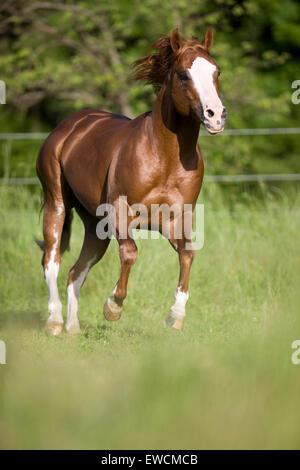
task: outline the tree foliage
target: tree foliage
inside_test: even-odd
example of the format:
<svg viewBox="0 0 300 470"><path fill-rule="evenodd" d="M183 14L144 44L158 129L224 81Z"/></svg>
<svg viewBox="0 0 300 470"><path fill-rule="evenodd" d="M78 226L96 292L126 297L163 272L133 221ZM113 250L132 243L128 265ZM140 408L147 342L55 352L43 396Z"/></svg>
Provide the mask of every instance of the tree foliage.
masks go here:
<svg viewBox="0 0 300 470"><path fill-rule="evenodd" d="M299 78L300 14L300 4L295 0L285 0L278 2L271 0L180 0L162 2L158 0L99 0L66 1L2 0L0 7L0 79L5 80L7 87L7 105L1 107L0 125L3 131L42 129L49 130L67 115L81 108L94 107L123 113L132 117L152 107L154 96L152 88L132 81L132 62L146 53L149 45L164 33L169 33L176 25L186 37L195 36L202 37L207 26L211 26L216 34L212 54L222 69L221 88L223 100L229 111L228 127L296 127L299 122L299 107L291 103L291 83ZM287 143L286 138L273 137L275 144L269 149L268 138L258 138L253 146L248 139L229 140L222 154L215 151L212 169L226 171L232 169L237 171L260 169L262 157L269 165L272 160L275 168L280 169ZM289 160L291 169L295 169L297 164L297 138L289 138ZM259 158L256 152L263 153Z"/></svg>

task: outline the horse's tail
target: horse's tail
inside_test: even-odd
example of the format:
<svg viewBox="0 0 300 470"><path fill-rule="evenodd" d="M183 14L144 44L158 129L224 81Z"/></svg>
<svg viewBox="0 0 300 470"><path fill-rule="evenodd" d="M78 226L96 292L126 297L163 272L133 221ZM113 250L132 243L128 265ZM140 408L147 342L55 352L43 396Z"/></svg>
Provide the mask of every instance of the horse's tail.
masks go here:
<svg viewBox="0 0 300 470"><path fill-rule="evenodd" d="M64 252L70 250L71 225L72 224L73 216L72 209L69 209L66 213L62 232L60 248L60 253L62 256ZM45 252L45 244L43 240L35 239L36 244L38 245L43 252Z"/></svg>

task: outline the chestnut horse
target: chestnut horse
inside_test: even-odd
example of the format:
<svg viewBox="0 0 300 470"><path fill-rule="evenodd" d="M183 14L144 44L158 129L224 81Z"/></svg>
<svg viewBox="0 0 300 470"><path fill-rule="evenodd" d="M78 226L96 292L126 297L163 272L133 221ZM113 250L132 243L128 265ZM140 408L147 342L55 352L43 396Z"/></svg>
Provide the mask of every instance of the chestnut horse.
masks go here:
<svg viewBox="0 0 300 470"><path fill-rule="evenodd" d="M47 332L56 335L61 333L63 328L62 306L58 295L57 280L62 253L69 247L70 229L73 206L84 223L85 231L84 240L79 258L69 272L68 283L68 308L66 330L71 333L80 333L78 315L78 294L89 270L102 258L111 238L100 239L95 231L100 218L95 214L100 203L109 203L116 207L121 197L126 196L128 206L140 203L150 209L152 204L178 205L182 208L188 203L194 209L201 187L204 170L201 154L197 142L201 122L210 133L215 134L223 130L227 113L220 100L218 82L219 68L209 54L213 38L212 31L208 28L204 39L201 43L195 38L189 40L182 37L176 28L169 36L159 38L153 45L155 52L135 62L135 79L146 81L154 86L157 96L153 109L133 119L99 110L82 110L65 119L46 139L40 151L37 162L37 173L42 185L44 194L43 245L44 253L42 263L50 297L48 305L49 315L46 327ZM137 248L131 232L120 237L120 228L117 224L116 230L121 266L119 279L103 310L105 318L112 321L120 319L130 271L137 258ZM172 231L169 242L179 255L180 273L174 303L165 323L177 329L182 329L188 295L189 276L194 252L186 237L177 240ZM147 225L150 229L150 216Z"/></svg>

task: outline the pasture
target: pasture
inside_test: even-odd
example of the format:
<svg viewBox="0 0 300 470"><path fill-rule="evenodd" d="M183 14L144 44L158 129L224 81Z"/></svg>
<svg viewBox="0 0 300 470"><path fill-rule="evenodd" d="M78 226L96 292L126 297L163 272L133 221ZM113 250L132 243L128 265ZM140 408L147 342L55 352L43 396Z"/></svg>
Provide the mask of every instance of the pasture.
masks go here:
<svg viewBox="0 0 300 470"><path fill-rule="evenodd" d="M65 333L60 337L48 337L43 329L47 316L48 291L43 278L40 252L33 237L41 237L40 194L26 188L0 187L0 296L0 338L7 344L7 365L0 365L0 447L7 449L83 448L114 449L157 449L300 448L299 400L300 392L300 367L291 363L291 343L300 336L299 301L300 262L299 234L300 230L299 206L300 194L295 188L260 188L254 192L241 187L231 188L205 183L199 202L205 202L205 245L197 254L192 269L185 327L182 333L166 327L163 323L171 305L178 277L178 258L166 240L138 240L139 257L131 273L122 319L115 323L107 323L102 314L103 303L110 294L119 274L118 244L113 240L103 259L90 273L80 295L80 315L82 334L76 338ZM66 274L79 253L83 231L77 216L72 227L71 251L64 255L59 278L59 288L66 316Z"/></svg>

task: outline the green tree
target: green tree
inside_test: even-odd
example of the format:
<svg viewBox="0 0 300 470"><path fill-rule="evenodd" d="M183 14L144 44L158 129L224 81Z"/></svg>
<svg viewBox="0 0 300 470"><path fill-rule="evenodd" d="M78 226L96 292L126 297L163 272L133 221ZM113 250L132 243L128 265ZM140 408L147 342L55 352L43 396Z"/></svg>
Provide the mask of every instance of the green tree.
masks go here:
<svg viewBox="0 0 300 470"><path fill-rule="evenodd" d="M212 53L222 70L221 91L229 113L228 127L295 127L299 125L300 107L291 103L291 82L299 78L300 4L295 0L276 1L268 0L179 0L162 2L158 0L113 0L52 1L18 0L3 0L0 6L0 79L5 80L7 87L7 105L1 107L0 126L3 131L50 129L66 116L79 109L90 107L102 108L127 115L132 117L152 107L155 96L151 87L133 82L131 78L131 65L134 60L146 54L149 46L159 35L170 32L176 25L184 35L202 37L208 24L215 30L215 40ZM214 154L208 165L214 171L259 171L264 165L279 170L296 169L298 162L298 142L296 137L290 137L288 143L285 137L263 138L255 139L228 139L222 149L212 141L204 145Z"/></svg>

